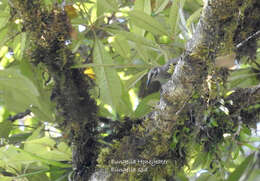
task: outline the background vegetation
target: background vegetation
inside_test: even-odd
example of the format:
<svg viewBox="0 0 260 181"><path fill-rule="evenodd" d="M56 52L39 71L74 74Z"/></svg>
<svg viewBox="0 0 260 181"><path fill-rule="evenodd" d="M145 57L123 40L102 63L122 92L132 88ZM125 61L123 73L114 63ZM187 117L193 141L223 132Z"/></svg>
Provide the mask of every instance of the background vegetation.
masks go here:
<svg viewBox="0 0 260 181"><path fill-rule="evenodd" d="M158 122L151 121L150 112L162 108L156 106L160 98L160 83L154 82L150 87L146 87L147 73L151 68L163 65L173 58L180 58L188 47L187 42L197 41L195 31L200 18L207 15L206 11L201 15L207 4L201 0L76 0L69 1L52 0L0 0L0 7L0 169L0 181L39 181L88 180L94 172L97 177L109 177L113 180L208 180L222 180L235 181L240 180L255 181L260 179L259 130L259 95L260 51L257 41L260 28L259 18L260 4L256 1L244 1L239 7L240 14L239 21L227 20L221 25L229 27L224 35L217 34L226 45L219 43L216 49L208 51L218 51L218 55L236 52L238 64L235 69L216 68L213 61L208 61L205 76L201 76L202 86L193 89L190 97L182 102L176 111L179 116L168 120L164 118L152 118ZM154 160L168 160L168 165L153 167L146 165L148 172L118 173L111 172L111 159L126 160L133 159ZM241 50L236 45L245 40ZM218 43L219 39L212 35L214 41ZM103 173L97 168L107 168ZM234 28L236 23L242 26ZM126 166L119 163L119 168ZM204 57L203 52L198 56ZM226 6L231 5L228 0ZM164 122L166 127L162 129Z"/></svg>

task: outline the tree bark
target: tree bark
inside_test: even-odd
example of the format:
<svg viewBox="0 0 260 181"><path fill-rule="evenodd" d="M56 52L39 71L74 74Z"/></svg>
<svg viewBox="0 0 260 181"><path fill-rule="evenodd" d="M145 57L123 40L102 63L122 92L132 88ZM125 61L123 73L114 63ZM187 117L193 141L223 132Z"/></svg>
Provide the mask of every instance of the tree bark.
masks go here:
<svg viewBox="0 0 260 181"><path fill-rule="evenodd" d="M55 85L53 89L52 100L56 103L58 114L63 120L60 124L68 133L67 135L73 147L73 165L74 171L73 178L80 181L87 180L95 170L98 158L99 166L110 170L115 167L111 160L166 160L168 164L162 164L158 167L149 167L149 172L133 173L136 178L143 180L152 180L153 177L171 179L179 168L186 164L189 156L190 143L196 141L206 149L210 149L222 140L223 133L232 131L233 124L221 120L219 129L206 127L206 120L203 121L203 112L210 106L215 106L221 97L217 95L212 95L217 89L209 89L209 81L217 88L218 81L208 75L217 75L221 71L216 69L214 63L217 56L229 54L235 52L237 57L247 56L254 58L256 50L256 40L252 39L238 49L235 46L260 29L260 2L256 0L208 0L203 8L203 12L192 39L187 43L186 50L180 58L178 63L170 80L162 86L160 101L153 112L148 115L143 119L142 124L132 121L130 132L124 132L126 136L118 138L111 148L103 149L98 157L99 150L97 140L98 135L97 130L98 121L96 104L87 91L91 86L90 80L86 79L80 71L70 68L73 64L74 55L65 45L65 40L69 38L72 28L66 14L58 8L54 8L50 11L42 10L40 0L29 0L22 2L18 0L10 0L10 6L17 12L17 16L24 20L23 29L29 34L34 48L31 54L34 64L44 64L55 81ZM250 105L245 100L237 99L236 95L252 96L249 102L253 104L259 102L259 86L251 89L240 89L228 98L236 102L236 107L229 109L241 110ZM128 179L132 174L111 173L110 180L117 180ZM202 143L200 139L205 137L210 134L207 143ZM232 111L234 119L241 112ZM179 138L178 142L173 141L174 136ZM246 104L237 104L242 100ZM212 140L215 135L217 139ZM225 82L225 76L222 81Z"/></svg>
<svg viewBox="0 0 260 181"><path fill-rule="evenodd" d="M251 89L240 89L234 92L234 97L231 93L230 99L236 97L235 104L233 108L240 111L236 112L230 112L231 115L223 115L218 123L219 127L215 128L207 127L207 120L203 120L204 112L210 108L217 109L218 101L224 97L219 95L212 95L212 92L218 92L218 88L212 89L209 88L209 83L214 87L218 87L218 82L213 78L213 75L220 77L225 84L226 78L221 69L216 68L215 61L217 57L231 54L235 54L237 58L247 56L252 58L255 56L256 44L255 38L247 42L241 47L237 48L236 45L255 33L260 29L260 19L256 16L260 14L260 3L256 0L208 0L205 5L195 32L192 39L186 44L186 50L180 58L179 56L179 61L170 80L162 86L160 101L153 112L146 116L141 125L132 127L132 134L121 139L119 143L108 151L102 153L99 157L99 162L101 166L111 171L111 180L115 180L126 179L134 175L136 179L143 179L152 180L153 177L168 179L173 178L178 169L187 163L192 142L196 142L203 146L204 150L211 151L220 141L223 141L223 133L232 133L232 130L237 126L233 119L238 119L240 112L251 104L245 100L238 99L237 96L246 95L247 98L251 96L249 100L252 104L259 103L259 86ZM118 165L113 164L112 160L143 160L168 160L167 165L160 165L160 167L149 167L149 172L143 173L114 173L110 169ZM176 136L177 131L178 142L174 142L173 137ZM210 116L214 118L216 114L212 113ZM207 138L207 141L203 142L201 140ZM171 168L172 172L166 172ZM230 122L225 122L226 118ZM188 135L194 138L188 138ZM241 105L240 101L244 101Z"/></svg>
<svg viewBox="0 0 260 181"><path fill-rule="evenodd" d="M35 65L41 64L46 67L47 71L55 82L53 87L51 99L56 105L58 118L63 121L58 122L64 132L64 137L72 146L72 152L73 170L72 179L79 181L84 181L89 179L91 175L95 170L98 153L98 145L97 141L98 137L97 126L98 122L96 101L90 97L88 91L91 87L91 80L86 77L80 69L71 69L71 66L74 65L74 55L66 45L65 41L69 39L73 30L66 12L55 5L49 12L45 7L42 7L42 2L39 0L28 0L26 1L14 0L9 1L11 8L17 13L12 16L17 16L23 20L23 31L28 33L31 44L31 52L29 56L32 60L31 63Z"/></svg>

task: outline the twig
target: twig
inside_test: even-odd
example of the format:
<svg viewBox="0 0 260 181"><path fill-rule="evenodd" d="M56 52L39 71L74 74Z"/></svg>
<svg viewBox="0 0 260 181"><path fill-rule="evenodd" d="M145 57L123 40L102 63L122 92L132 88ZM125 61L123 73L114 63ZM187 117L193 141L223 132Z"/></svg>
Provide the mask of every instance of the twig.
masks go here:
<svg viewBox="0 0 260 181"><path fill-rule="evenodd" d="M13 126L22 127L24 127L33 129L37 129L38 127L31 126L27 125L17 124L13 124ZM44 129L43 131L48 132L54 132L52 133L62 134L60 132L48 129Z"/></svg>
<svg viewBox="0 0 260 181"><path fill-rule="evenodd" d="M2 43L1 44L3 45L10 41L11 40L12 40L18 35L23 32L16 32L15 34L9 37Z"/></svg>
<svg viewBox="0 0 260 181"><path fill-rule="evenodd" d="M258 31L244 40L238 44L236 46L237 49L244 45L244 44L250 40L258 35L260 35L260 30L258 30Z"/></svg>
<svg viewBox="0 0 260 181"><path fill-rule="evenodd" d="M23 118L31 113L31 110L28 109L24 112L22 112L17 114L13 116L8 116L10 117L6 120L11 120L9 121L13 122L18 119L22 119Z"/></svg>

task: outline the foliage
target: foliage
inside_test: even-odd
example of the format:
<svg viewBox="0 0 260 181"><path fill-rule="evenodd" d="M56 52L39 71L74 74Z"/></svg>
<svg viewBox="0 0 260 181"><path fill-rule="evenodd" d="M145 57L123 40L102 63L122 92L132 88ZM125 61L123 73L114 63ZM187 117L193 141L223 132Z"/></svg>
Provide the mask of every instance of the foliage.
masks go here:
<svg viewBox="0 0 260 181"><path fill-rule="evenodd" d="M55 7L67 13L71 24L70 39L65 40L65 46L75 54L76 59L71 69L89 70L84 73L97 86L90 91L100 108L97 116L108 118L112 120L122 120L126 116L133 119L143 117L152 110L159 98L158 94L143 87L147 72L153 67L166 63L169 59L177 57L184 51L186 42L192 37L203 6L203 0L134 0L129 1L119 0L78 0L66 1L65 6L62 1L52 0L44 0L40 6L49 12ZM72 156L71 149L66 141L68 133L60 127L60 116L56 114L55 106L51 99L51 91L54 86L54 81L45 67L33 61L30 56L35 47L31 46L28 32L23 31L23 19L19 19L11 5L13 1L0 0L0 58L1 62L0 79L0 109L1 113L0 132L0 177L2 181L21 180L66 180L73 177L73 172L71 166ZM199 133L200 137L194 138L191 134L195 129L189 119L183 118L184 122L180 123L172 135L169 151L184 163L175 178L182 180L226 180L231 181L246 178L253 181L259 177L259 169L256 164L259 159L259 134L254 134L255 129L251 129L234 118L230 117L228 105L233 102L225 102L224 98L231 94L233 89L250 87L259 84L259 72L260 56L259 50L254 64L241 59L241 67L237 70L231 72L227 82L213 78L208 82L211 86L211 94L202 98L207 101L216 101L205 109L205 113L201 117L201 126L206 128ZM10 117L25 111L29 108L32 112L29 116L10 122ZM253 107L248 108L247 112L259 110L259 103ZM191 151L191 157L183 159L188 147ZM194 96L196 106L200 105L201 97ZM110 135L113 130L103 132L103 137ZM210 75L221 77L212 70ZM252 124L257 121L249 118L248 122ZM45 42L44 37L39 37L39 42ZM184 145L192 140L195 142L190 145ZM62 62L58 66L62 67L67 62ZM138 96L143 90L144 96Z"/></svg>

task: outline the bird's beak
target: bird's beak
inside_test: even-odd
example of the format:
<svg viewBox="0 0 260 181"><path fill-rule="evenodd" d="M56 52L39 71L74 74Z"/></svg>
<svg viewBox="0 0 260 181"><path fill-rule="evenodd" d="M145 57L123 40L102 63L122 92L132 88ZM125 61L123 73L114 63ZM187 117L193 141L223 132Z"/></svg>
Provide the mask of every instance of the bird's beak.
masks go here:
<svg viewBox="0 0 260 181"><path fill-rule="evenodd" d="M146 84L146 88L148 88L151 82L152 76L152 75L149 71Z"/></svg>
<svg viewBox="0 0 260 181"><path fill-rule="evenodd" d="M151 80L151 79L148 78L146 84L146 88L148 88L150 84Z"/></svg>

